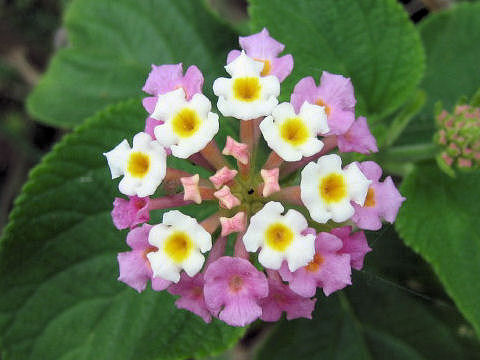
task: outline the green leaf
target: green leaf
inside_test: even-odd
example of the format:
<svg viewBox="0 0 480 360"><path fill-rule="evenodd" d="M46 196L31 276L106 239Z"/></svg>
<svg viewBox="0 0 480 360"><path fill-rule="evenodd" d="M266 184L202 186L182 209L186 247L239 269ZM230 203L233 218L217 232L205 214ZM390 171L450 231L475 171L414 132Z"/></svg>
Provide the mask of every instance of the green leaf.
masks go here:
<svg viewBox="0 0 480 360"><path fill-rule="evenodd" d="M143 111L139 100L134 100L111 107L95 116L63 139L32 173L16 203L0 245L0 346L2 359L116 359L176 359L214 354L231 346L242 334L244 330L230 327L216 320L208 326L198 317L184 310L176 310L172 296L165 292L157 293L149 290L139 294L124 284L117 281L118 269L116 253L129 250L125 240L126 232L117 231L112 224L110 213L117 186L110 178L103 152L112 148L124 138L131 139L132 135L143 128ZM187 206L181 210L202 220L215 210L216 206ZM171 164L188 171L195 171L195 167L186 160L172 160Z"/></svg>
<svg viewBox="0 0 480 360"><path fill-rule="evenodd" d="M459 173L455 179L444 174L433 162L419 165L415 170L406 177L401 187L401 192L407 199L400 211L396 221L396 228L404 241L429 262L463 315L472 323L479 335L480 333L480 308L478 304L480 297L480 284L477 277L480 272L480 228L478 218L480 211L480 192L478 187L480 180L480 172L468 174Z"/></svg>
<svg viewBox="0 0 480 360"><path fill-rule="evenodd" d="M202 0L103 0L75 0L69 5L65 18L70 44L69 48L61 50L52 59L48 70L29 98L27 105L31 115L48 124L61 127L73 127L85 118L113 102L139 95L152 63L159 64L183 62L185 67L196 63L204 74L207 94L211 94L210 89L215 78L222 73L228 47L235 41L233 32L208 12Z"/></svg>
<svg viewBox="0 0 480 360"><path fill-rule="evenodd" d="M294 55L295 65L293 73L282 85L284 98L288 98L294 86L302 77L312 76L318 81L323 70L351 77L353 82L358 103L357 107L358 113L378 117L386 116L403 104L416 88L422 76L424 67L424 57L419 35L400 4L394 0L309 0L295 1L273 0L250 0L250 11L253 29L258 30L266 26L273 36L286 45L286 52Z"/></svg>
<svg viewBox="0 0 480 360"><path fill-rule="evenodd" d="M287 359L305 360L314 359L374 359L417 360L466 359L464 351L454 332L442 321L436 317L424 305L404 291L392 286L382 286L372 281L363 271L353 278L353 284L347 291L326 297L322 295L318 303L312 320L303 319L283 322L273 331L257 355L257 359L267 360L272 359L278 360Z"/></svg>
<svg viewBox="0 0 480 360"><path fill-rule="evenodd" d="M426 72L421 86L427 93L427 102L418 118L412 122L404 137L404 142L416 142L431 141L434 129L433 109L436 102L441 101L444 107L449 111L462 96L471 97L480 86L480 67L477 62L480 57L480 10L480 3L473 3L465 2L443 11L433 13L420 23L419 30L424 44L426 55Z"/></svg>

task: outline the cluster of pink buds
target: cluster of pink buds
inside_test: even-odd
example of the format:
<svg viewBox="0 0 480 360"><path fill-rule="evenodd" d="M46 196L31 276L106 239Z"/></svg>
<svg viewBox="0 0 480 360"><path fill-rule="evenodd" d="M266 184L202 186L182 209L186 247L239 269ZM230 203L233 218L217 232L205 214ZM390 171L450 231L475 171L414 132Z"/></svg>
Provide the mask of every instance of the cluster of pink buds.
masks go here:
<svg viewBox="0 0 480 360"><path fill-rule="evenodd" d="M130 229L126 240L131 250L119 254L120 280L140 292L145 289L149 280L154 291L165 290L179 297L175 304L200 316L207 322L216 317L233 326L244 326L259 318L265 321L278 321L285 311L287 319L311 318L318 287L327 295L351 284L351 269L362 269L365 254L370 251L363 229L379 230L383 220L393 222L403 199L389 176L383 180L381 167L372 161L343 165L339 152L357 152L365 154L377 151L376 141L370 132L365 117L355 118L355 96L350 79L323 71L318 87L313 77L304 78L295 86L290 103L278 103L280 84L293 70L292 55L279 56L285 47L264 31L240 39L241 50L230 51L225 68L230 77L216 79L213 85L218 111L225 117L233 117L240 122L240 136L223 138L225 146L221 150L214 139L222 124L206 96L202 94L203 76L197 67L191 65L183 75L182 64L153 66L143 90L150 95L142 102L149 114L144 131L134 136L132 146L125 140L105 154L113 177L120 177L119 190L130 199L115 199L112 214L114 224L119 229ZM187 159L211 172L209 178L166 166L167 156ZM201 222L181 212L183 206L197 206L217 202L219 210ZM146 224L150 219L150 211L167 209L160 224ZM270 153L260 167L259 148L270 148ZM154 196L160 186L167 195L159 197ZM291 185L294 173L298 174L298 185Z"/></svg>
<svg viewBox="0 0 480 360"><path fill-rule="evenodd" d="M436 118L438 130L434 138L436 143L441 146L442 150L437 160L441 168L451 175L454 173L453 168L466 169L478 169L480 166L480 108L464 104L466 105L457 105L452 115L445 110L440 111Z"/></svg>

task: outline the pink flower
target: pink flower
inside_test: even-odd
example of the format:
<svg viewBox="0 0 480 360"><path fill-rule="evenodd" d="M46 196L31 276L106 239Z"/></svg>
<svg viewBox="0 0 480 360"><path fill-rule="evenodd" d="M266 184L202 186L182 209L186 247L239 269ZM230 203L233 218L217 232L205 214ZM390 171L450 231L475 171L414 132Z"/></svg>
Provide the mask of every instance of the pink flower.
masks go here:
<svg viewBox="0 0 480 360"><path fill-rule="evenodd" d="M270 279L268 280L269 288L269 293L267 297L261 300L262 312L261 320L274 322L280 319L282 312L285 311L287 315L287 320L290 320L303 317L306 318L311 319L313 310L314 310L316 299L311 299L303 297L295 293L286 285L279 281Z"/></svg>
<svg viewBox="0 0 480 360"><path fill-rule="evenodd" d="M355 119L355 99L353 86L349 78L344 77L341 75L331 74L325 71L321 75L320 86L316 87L315 80L311 77L307 77L302 79L297 83L291 96L291 102L297 112L298 112L305 101L325 107L330 134L339 135L346 133L353 123Z"/></svg>
<svg viewBox="0 0 480 360"><path fill-rule="evenodd" d="M383 183L379 182L382 172L381 166L372 161L366 161L358 164L361 170L367 178L372 181L369 188L363 207L357 204L353 204L355 211L352 219L359 228L369 230L376 230L380 229L382 225L381 218L393 224L399 209L402 203L405 199L397 190L390 176L386 178Z"/></svg>
<svg viewBox="0 0 480 360"><path fill-rule="evenodd" d="M290 272L285 262L282 265L279 272L283 280L288 282L291 289L298 294L305 297L311 297L315 295L316 287L322 287L324 292L327 296L334 292L343 288L347 285L351 285L351 278L350 255L337 253L342 249L343 245L342 240L330 233L322 232L317 235L315 246L316 252L312 261L306 266L299 269L294 272Z"/></svg>
<svg viewBox="0 0 480 360"><path fill-rule="evenodd" d="M239 37L239 42L241 47L249 57L257 61L261 61L265 64L261 74L262 76L275 75L281 83L291 72L293 68L293 58L291 54L279 57L278 56L284 49L284 45L279 42L270 36L268 31L265 27L261 32L245 37ZM230 63L238 57L242 53L238 50L231 50L227 58L227 63Z"/></svg>
<svg viewBox="0 0 480 360"><path fill-rule="evenodd" d="M154 132L155 127L160 125L164 123L163 121L154 119L155 118L149 117L146 120L144 132L148 134L153 138L151 139L156 139ZM148 113L153 113L155 106L155 104L153 104L153 108L151 108L151 112ZM149 99L151 98L147 98L145 99Z"/></svg>
<svg viewBox="0 0 480 360"><path fill-rule="evenodd" d="M148 206L149 204L149 197L142 198L135 196L131 196L128 201L122 198L115 198L113 205L113 209L111 213L112 219L115 226L118 230L129 228L133 228L137 225L147 222L150 218Z"/></svg>
<svg viewBox="0 0 480 360"><path fill-rule="evenodd" d="M182 273L180 280L177 284L173 284L168 288L168 292L174 295L180 295L180 297L175 303L178 308L188 310L201 317L207 323L211 322L211 315L206 306L203 293L204 281L204 277L202 273L199 273L192 278L185 273Z"/></svg>
<svg viewBox="0 0 480 360"><path fill-rule="evenodd" d="M343 247L337 252L341 254L346 254L350 255L350 261L351 267L357 270L361 270L363 268L364 258L366 254L372 250L369 246L365 235L363 231L352 233L352 226L343 226L345 227L336 228L331 230L331 233L341 239L343 243Z"/></svg>
<svg viewBox="0 0 480 360"><path fill-rule="evenodd" d="M259 303L261 298L265 298L268 294L268 283L264 274L256 269L250 262L244 259L224 256L209 265L205 274L205 280L204 293L206 305L211 312L228 324L235 326L244 326L252 322L262 315L262 309Z"/></svg>
<svg viewBox="0 0 480 360"><path fill-rule="evenodd" d="M144 98L142 101L143 106L149 114L153 114L157 100L158 95L164 94L182 87L185 92L187 100L189 100L196 94L202 92L202 89L204 80L203 75L199 69L195 66L190 66L183 76L183 67L182 62L178 64L170 64L157 66L152 64L152 69L142 90L147 93L154 96Z"/></svg>
<svg viewBox="0 0 480 360"><path fill-rule="evenodd" d="M152 226L145 223L143 226L135 228L128 233L126 241L132 250L127 252L118 253L118 259L120 275L118 280L125 283L139 292L145 290L148 281L151 280L153 290L158 291L166 289L172 282L159 278L153 278L153 273L151 269L150 264L147 258L147 254L152 251L156 251L157 249L149 244L148 239L148 235Z"/></svg>
<svg viewBox="0 0 480 360"><path fill-rule="evenodd" d="M338 147L340 152L355 152L364 154L368 154L371 152L378 152L377 144L375 138L371 133L369 129L367 121L365 117L359 117L351 126L346 133L337 137L337 141Z"/></svg>

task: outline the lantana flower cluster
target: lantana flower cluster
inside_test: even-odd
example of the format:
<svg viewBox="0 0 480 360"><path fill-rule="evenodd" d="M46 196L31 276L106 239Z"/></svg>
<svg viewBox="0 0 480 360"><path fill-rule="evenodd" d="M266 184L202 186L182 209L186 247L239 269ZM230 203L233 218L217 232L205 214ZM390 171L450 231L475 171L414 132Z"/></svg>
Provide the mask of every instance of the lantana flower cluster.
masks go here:
<svg viewBox="0 0 480 360"><path fill-rule="evenodd" d="M459 104L455 106L453 113L442 110L437 114L436 119L438 130L435 136L435 142L442 148L441 152L437 158L440 167L451 175L455 174L453 169L470 170L474 170L480 168L480 108L466 104Z"/></svg>
<svg viewBox="0 0 480 360"><path fill-rule="evenodd" d="M131 147L127 139L105 154L113 178L121 178L118 190L128 198L115 198L112 214L113 222L118 229L129 229L126 241L131 250L118 254L119 280L140 292L146 289L148 282L155 291L165 290L178 297L175 306L193 312L208 322L216 317L233 326L244 326L256 320L277 321L286 312L286 319L311 318L318 287L326 296L351 284L352 269L362 269L365 254L371 251L362 229L379 230L383 221L393 222L403 199L390 177L382 180L382 169L373 161L344 164L339 154L346 152L371 153L378 149L364 117L355 118L355 95L351 81L344 76L323 72L318 84L312 76L300 80L294 89L289 102L279 103L281 83L293 70L293 56L281 54L285 48L264 29L260 33L240 38L241 49L229 52L225 69L228 75L214 81L212 90L218 98L216 107L223 117L212 111L210 100L202 93L204 78L197 66L191 66L183 73L182 64L153 66L143 89L149 96L142 101L148 113L144 131L135 135ZM208 178L180 169L168 168L167 157L187 159L211 172ZM218 202L218 211L202 220L184 214L181 208L188 205L199 206L209 202ZM222 150L217 143L219 129L225 121L238 121L240 131L236 138L227 135ZM151 211L164 210L162 223L149 225ZM260 148L271 149L262 166L256 166ZM299 185L290 185L295 173L299 174ZM158 192L167 195L155 197Z"/></svg>

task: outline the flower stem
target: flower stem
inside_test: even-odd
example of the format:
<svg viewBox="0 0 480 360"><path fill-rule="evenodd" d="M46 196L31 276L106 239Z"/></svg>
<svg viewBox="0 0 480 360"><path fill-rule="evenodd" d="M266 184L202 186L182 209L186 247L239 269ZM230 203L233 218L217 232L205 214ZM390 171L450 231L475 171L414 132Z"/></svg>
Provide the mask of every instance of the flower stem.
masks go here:
<svg viewBox="0 0 480 360"><path fill-rule="evenodd" d="M192 162L197 165L199 165L206 169L210 171L215 171L215 168L203 157L201 153L198 153L191 155L188 159Z"/></svg>
<svg viewBox="0 0 480 360"><path fill-rule="evenodd" d="M205 271L209 265L216 260L224 255L226 246L227 239L228 238L224 236L220 236L215 242L209 254L209 256L207 262L205 266Z"/></svg>
<svg viewBox="0 0 480 360"><path fill-rule="evenodd" d="M171 181L175 181L179 183L180 183L180 178L185 177L190 177L194 175L185 171L173 168L167 168L166 174L164 180L163 179L164 182ZM199 185L206 187L211 187L211 183L208 180L201 178L199 180Z"/></svg>
<svg viewBox="0 0 480 360"><path fill-rule="evenodd" d="M239 232L234 246L234 256L237 257L249 260L249 254L245 247L244 243L243 242L243 237L244 233L243 232Z"/></svg>
<svg viewBox="0 0 480 360"><path fill-rule="evenodd" d="M166 196L159 198L154 199L150 199L148 207L149 210L154 210L171 208L176 207L184 206L194 203L191 201L185 201L183 198L183 192L178 194Z"/></svg>
<svg viewBox="0 0 480 360"><path fill-rule="evenodd" d="M316 160L320 157L324 155L334 149L337 145L337 140L336 136L328 136L323 139L324 146L320 152L314 155L309 157L305 157L298 161L294 162L285 163L282 167L280 173L280 178L284 177L303 167L310 162Z"/></svg>
<svg viewBox="0 0 480 360"><path fill-rule="evenodd" d="M279 168L283 162L284 161L275 151L271 151L268 158L263 167L263 169L269 170L275 168Z"/></svg>
<svg viewBox="0 0 480 360"><path fill-rule="evenodd" d="M201 155L212 165L214 166L214 168L218 170L225 166L229 166L219 149L217 144L216 144L215 140L212 140L204 149L200 151Z"/></svg>
<svg viewBox="0 0 480 360"><path fill-rule="evenodd" d="M200 224L205 230L211 234L220 226L220 222L219 217L220 219L220 214L221 213L217 212L216 213L212 215L206 219L201 222Z"/></svg>
<svg viewBox="0 0 480 360"><path fill-rule="evenodd" d="M292 187L287 187L283 188L279 191L271 195L271 199L275 201L284 201L294 205L303 206L300 195L301 194L300 187L300 186L290 186Z"/></svg>

